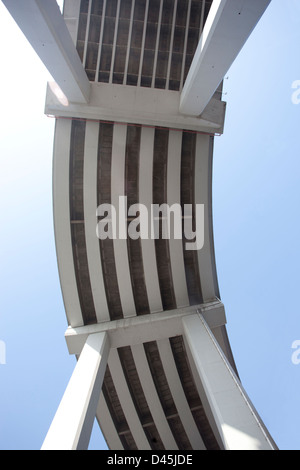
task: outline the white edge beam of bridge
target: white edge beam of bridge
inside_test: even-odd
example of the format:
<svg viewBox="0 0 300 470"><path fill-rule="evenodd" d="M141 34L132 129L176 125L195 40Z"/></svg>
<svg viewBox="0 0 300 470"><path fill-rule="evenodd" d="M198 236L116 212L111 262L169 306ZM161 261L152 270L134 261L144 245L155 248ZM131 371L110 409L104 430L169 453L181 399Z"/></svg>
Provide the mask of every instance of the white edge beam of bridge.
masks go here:
<svg viewBox="0 0 300 470"><path fill-rule="evenodd" d="M212 5L191 66L181 95L180 106L180 112L187 115L196 116L200 116L208 104L213 95L258 22L268 6L271 0L214 0Z"/></svg>
<svg viewBox="0 0 300 470"><path fill-rule="evenodd" d="M56 122L54 144L53 173L53 203L54 227L58 266L60 281L63 288L63 295L65 310L69 323L77 327L83 325L83 320L76 279L74 267L74 261L72 247L72 239L70 219L70 211L69 196L70 192L69 183L69 165L70 147L72 124L71 120L58 119Z"/></svg>
<svg viewBox="0 0 300 470"><path fill-rule="evenodd" d="M63 17L55 0L28 0L24 1L14 0L2 0L4 4L50 73L57 84L63 92L69 102L78 103L86 103L89 101L90 89L90 84L87 76L79 57L72 39Z"/></svg>

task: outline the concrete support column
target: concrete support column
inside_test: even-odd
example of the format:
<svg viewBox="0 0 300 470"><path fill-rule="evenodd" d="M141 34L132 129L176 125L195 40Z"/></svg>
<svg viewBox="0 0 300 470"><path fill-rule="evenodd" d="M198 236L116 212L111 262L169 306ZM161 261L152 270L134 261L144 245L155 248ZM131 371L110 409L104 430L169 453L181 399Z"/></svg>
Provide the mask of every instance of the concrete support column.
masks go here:
<svg viewBox="0 0 300 470"><path fill-rule="evenodd" d="M197 116L201 115L221 82L263 14L270 3L271 0L213 0L213 2L207 19L183 89L181 94L180 107L180 113Z"/></svg>
<svg viewBox="0 0 300 470"><path fill-rule="evenodd" d="M55 0L28 0L24 1L14 0L2 0L4 4L38 55L58 85L66 96L69 102L78 103L88 103L90 94L90 83L73 42L75 31L72 31L73 39L70 34L63 17Z"/></svg>
<svg viewBox="0 0 300 470"><path fill-rule="evenodd" d="M42 447L42 450L87 450L99 400L110 348L107 333L89 334L74 371L50 428Z"/></svg>
<svg viewBox="0 0 300 470"><path fill-rule="evenodd" d="M203 317L199 314L182 318L186 348L191 360L195 367L195 380L201 397L209 406L217 429L224 446L225 450L276 450L275 446L250 402L240 382L225 357Z"/></svg>

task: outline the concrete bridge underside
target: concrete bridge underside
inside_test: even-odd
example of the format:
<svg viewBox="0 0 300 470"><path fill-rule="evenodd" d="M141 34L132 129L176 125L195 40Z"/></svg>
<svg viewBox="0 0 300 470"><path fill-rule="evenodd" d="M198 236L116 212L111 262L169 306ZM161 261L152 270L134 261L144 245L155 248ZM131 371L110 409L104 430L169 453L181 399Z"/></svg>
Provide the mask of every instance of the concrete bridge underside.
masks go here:
<svg viewBox="0 0 300 470"><path fill-rule="evenodd" d="M223 77L268 5L268 0L65 0L63 17L54 0L28 0L21 5L15 0L2 0L56 80L47 90L46 113L56 116L53 184L55 233L59 271L68 324L66 339L70 353L78 357L77 365L44 443L43 449L87 449L95 415L110 449L118 450L175 450L272 449L276 447L240 383L227 335L225 311L220 299L215 263L212 220L212 162L215 135L223 132L226 103L221 100ZM182 227L188 218L196 229L196 205L204 206L204 244L200 250L186 250L188 239L141 238L133 239L127 236L99 239L95 233L99 218L95 210L103 203L117 208L118 227L124 235L134 218L118 203L126 197L127 205L142 204L150 210L151 204L190 205L194 209L178 221Z"/></svg>

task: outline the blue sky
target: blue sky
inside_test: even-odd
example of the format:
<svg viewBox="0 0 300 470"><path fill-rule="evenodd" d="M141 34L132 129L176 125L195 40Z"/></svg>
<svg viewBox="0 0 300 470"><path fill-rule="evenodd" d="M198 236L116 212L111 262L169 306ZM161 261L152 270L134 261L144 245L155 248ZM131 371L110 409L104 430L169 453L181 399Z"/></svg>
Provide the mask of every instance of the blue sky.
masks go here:
<svg viewBox="0 0 300 470"><path fill-rule="evenodd" d="M300 36L300 0L274 0L229 72L224 87L227 109L225 134L215 139L213 202L216 258L221 297L226 309L230 341L243 385L278 445L282 449L300 450L299 419L300 366L292 364L292 343L300 338L298 294L300 257L299 238L300 167L299 156L300 106L292 103L292 83L300 78L299 44ZM68 355L63 333L67 327L57 271L52 219L52 183L51 176L54 121L43 114L46 85L49 75L0 1L1 86L0 185L0 201L1 221L0 340L6 343L6 365L0 365L0 449L39 449L54 415L75 364L75 359ZM91 448L106 448L96 427L91 442Z"/></svg>

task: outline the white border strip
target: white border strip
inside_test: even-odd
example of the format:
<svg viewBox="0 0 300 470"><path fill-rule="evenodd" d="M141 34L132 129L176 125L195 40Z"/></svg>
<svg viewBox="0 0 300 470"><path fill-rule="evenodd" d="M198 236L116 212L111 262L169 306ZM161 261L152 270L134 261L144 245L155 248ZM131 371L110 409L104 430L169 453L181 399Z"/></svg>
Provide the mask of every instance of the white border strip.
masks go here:
<svg viewBox="0 0 300 470"><path fill-rule="evenodd" d="M86 129L84 155L84 182L83 186L84 196L84 207L85 233L87 256L91 286L96 315L98 322L109 321L110 319L103 277L99 240L96 234L97 216L96 218L97 200L97 176L98 154L99 123L91 122L86 122Z"/></svg>
<svg viewBox="0 0 300 470"><path fill-rule="evenodd" d="M120 230L125 237L127 234L126 208L118 214L119 202L119 197L124 196L125 190L125 166L126 148L127 126L120 124L114 124L112 151L111 184L111 205L116 208L117 218L121 223L117 223L117 237L113 240L115 259L115 263L121 302L124 318L129 317L136 316L136 312L132 288L131 279L128 256L127 239L120 238Z"/></svg>
<svg viewBox="0 0 300 470"><path fill-rule="evenodd" d="M70 324L75 327L84 325L78 293L77 284L75 275L70 220L70 210L69 177L70 147L72 120L57 119L56 124L54 146L53 183L54 224L57 256L60 278L67 317Z"/></svg>

